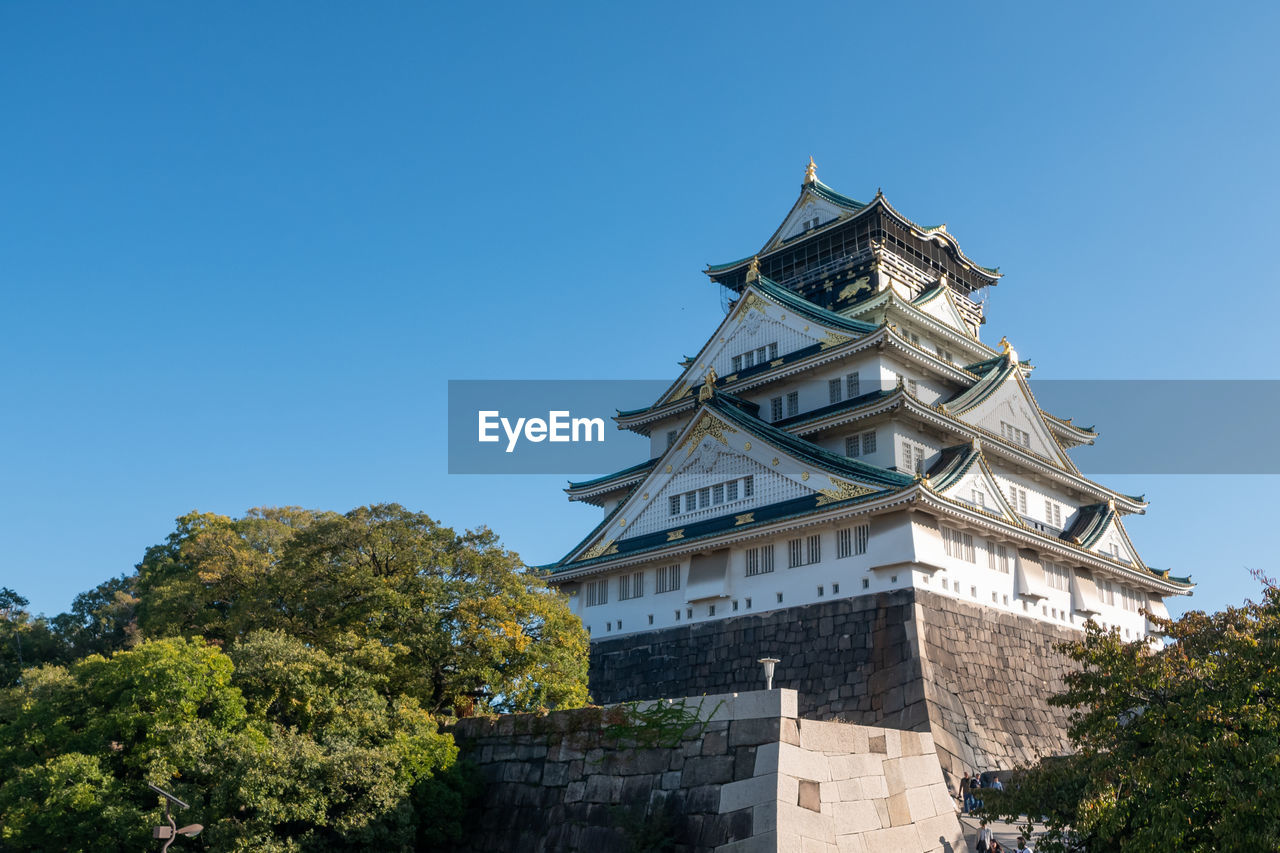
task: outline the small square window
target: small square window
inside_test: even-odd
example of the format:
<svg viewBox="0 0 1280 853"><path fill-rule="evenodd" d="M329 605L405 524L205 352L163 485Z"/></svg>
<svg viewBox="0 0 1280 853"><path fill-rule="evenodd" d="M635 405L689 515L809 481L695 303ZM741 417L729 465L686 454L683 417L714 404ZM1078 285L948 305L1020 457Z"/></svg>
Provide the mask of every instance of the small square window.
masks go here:
<svg viewBox="0 0 1280 853"><path fill-rule="evenodd" d="M891 583L897 583L898 579L898 575L892 575L890 579Z"/></svg>
<svg viewBox="0 0 1280 853"><path fill-rule="evenodd" d="M1009 599L1008 595L1004 595L1002 596L1003 604L1006 606L1010 605L1009 604Z"/></svg>
<svg viewBox="0 0 1280 853"><path fill-rule="evenodd" d="M732 610L736 612L739 608L739 604L738 600L733 600L732 603Z"/></svg>
<svg viewBox="0 0 1280 853"><path fill-rule="evenodd" d="M716 614L716 606L713 604L708 606L708 616L714 617Z"/></svg>
<svg viewBox="0 0 1280 853"><path fill-rule="evenodd" d="M686 618L691 619L693 618L693 609L691 608L687 608L686 611Z"/></svg>
<svg viewBox="0 0 1280 853"><path fill-rule="evenodd" d="M745 600L745 608L750 609L752 605L752 600L749 596Z"/></svg>
<svg viewBox="0 0 1280 853"><path fill-rule="evenodd" d="M777 600L778 604L783 602L783 593L779 591L776 595Z"/></svg>
<svg viewBox="0 0 1280 853"><path fill-rule="evenodd" d="M654 615L649 613L648 618L648 624L652 625L653 623L654 625Z"/></svg>
<svg viewBox="0 0 1280 853"><path fill-rule="evenodd" d="M991 594L991 599L993 603L998 603L998 595L994 590Z"/></svg>
<svg viewBox="0 0 1280 853"><path fill-rule="evenodd" d="M861 578L861 585L863 589L869 588L869 578Z"/></svg>
<svg viewBox="0 0 1280 853"><path fill-rule="evenodd" d="M971 586L971 591L970 589L971 597L976 598L977 598L977 587L975 586Z"/></svg>
<svg viewBox="0 0 1280 853"><path fill-rule="evenodd" d="M832 583L832 591L833 595L839 594L840 590L840 587L838 583Z"/></svg>
<svg viewBox="0 0 1280 853"><path fill-rule="evenodd" d="M612 622L607 622L607 624L606 628L607 632L612 630Z"/></svg>
<svg viewBox="0 0 1280 853"><path fill-rule="evenodd" d="M824 597L824 586L820 585L817 588L817 593L818 597Z"/></svg>

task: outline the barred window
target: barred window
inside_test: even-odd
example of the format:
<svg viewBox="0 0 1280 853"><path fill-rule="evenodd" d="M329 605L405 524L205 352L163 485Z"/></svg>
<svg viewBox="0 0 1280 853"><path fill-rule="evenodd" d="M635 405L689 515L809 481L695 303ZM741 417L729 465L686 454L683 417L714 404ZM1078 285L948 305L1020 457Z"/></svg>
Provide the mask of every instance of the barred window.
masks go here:
<svg viewBox="0 0 1280 853"><path fill-rule="evenodd" d="M972 535L944 525L941 528L944 550L947 556L964 560L971 563L976 562L976 557L973 539Z"/></svg>
<svg viewBox="0 0 1280 853"><path fill-rule="evenodd" d="M798 415L799 411L799 396L797 391L793 391L786 394L787 406L787 416L793 416Z"/></svg>
<svg viewBox="0 0 1280 853"><path fill-rule="evenodd" d="M1030 438L1029 433L1002 420L1001 425L1001 436L1016 444L1026 447L1030 447Z"/></svg>
<svg viewBox="0 0 1280 853"><path fill-rule="evenodd" d="M1007 546L988 541L988 558L989 568L1003 573L1008 574L1010 570L1010 550Z"/></svg>
<svg viewBox="0 0 1280 853"><path fill-rule="evenodd" d="M847 436L845 440L845 456L854 457L860 456L860 436L855 435L851 436Z"/></svg>
<svg viewBox="0 0 1280 853"><path fill-rule="evenodd" d="M674 516L680 513L681 500L679 495L669 497L669 503L670 515Z"/></svg>
<svg viewBox="0 0 1280 853"><path fill-rule="evenodd" d="M743 498L750 498L753 494L753 475L749 475L742 479L743 493Z"/></svg>
<svg viewBox="0 0 1280 853"><path fill-rule="evenodd" d="M828 381L829 389L830 404L840 403L842 399L842 383L840 379L832 379Z"/></svg>
<svg viewBox="0 0 1280 853"><path fill-rule="evenodd" d="M802 540L797 538L788 541L788 547L789 558L788 565L791 569L803 565L803 544Z"/></svg>
<svg viewBox="0 0 1280 853"><path fill-rule="evenodd" d="M1045 522L1060 528L1062 525L1062 520L1061 505L1051 500L1045 499Z"/></svg>
<svg viewBox="0 0 1280 853"><path fill-rule="evenodd" d="M866 456L875 452L876 448L876 432L873 430L862 433L862 455Z"/></svg>
<svg viewBox="0 0 1280 853"><path fill-rule="evenodd" d="M772 572L774 568L773 556L774 552L772 544L746 550L746 575L751 576Z"/></svg>
<svg viewBox="0 0 1280 853"><path fill-rule="evenodd" d="M866 553L869 537L869 524L864 524L846 528L838 529L836 536L837 559Z"/></svg>
<svg viewBox="0 0 1280 853"><path fill-rule="evenodd" d="M859 396L859 372L854 372L849 374L845 377L846 387L846 397L851 398Z"/></svg>
<svg viewBox="0 0 1280 853"><path fill-rule="evenodd" d="M740 371L742 367L742 355L738 355L732 357L732 372L736 373Z"/></svg>
<svg viewBox="0 0 1280 853"><path fill-rule="evenodd" d="M681 568L680 563L658 568L656 575L655 593L661 593L675 591L680 589Z"/></svg>
<svg viewBox="0 0 1280 853"><path fill-rule="evenodd" d="M584 606L588 607L600 605L608 603L608 579L593 581L589 581L585 584L584 593Z"/></svg>
<svg viewBox="0 0 1280 853"><path fill-rule="evenodd" d="M643 597L644 593L644 572L636 572L629 575L623 575L619 580L619 600L625 600Z"/></svg>
<svg viewBox="0 0 1280 853"><path fill-rule="evenodd" d="M778 357L778 344L775 342L768 345L769 351L769 356L770 360L776 360Z"/></svg>
<svg viewBox="0 0 1280 853"><path fill-rule="evenodd" d="M783 398L779 396L771 399L770 403L771 407L771 421L777 421L782 419L783 415Z"/></svg>
<svg viewBox="0 0 1280 853"><path fill-rule="evenodd" d="M1010 505L1013 510L1023 515L1027 514L1027 495L1025 490L1011 484L1007 487L1008 491Z"/></svg>
<svg viewBox="0 0 1280 853"><path fill-rule="evenodd" d="M725 484L726 492L726 501L731 502L738 500L739 482L740 481L734 480Z"/></svg>
<svg viewBox="0 0 1280 853"><path fill-rule="evenodd" d="M820 562L820 557L821 537L817 533L808 537L807 542L807 563L811 564Z"/></svg>
<svg viewBox="0 0 1280 853"><path fill-rule="evenodd" d="M717 484L711 487L712 491L712 505L718 505L724 503L724 484Z"/></svg>

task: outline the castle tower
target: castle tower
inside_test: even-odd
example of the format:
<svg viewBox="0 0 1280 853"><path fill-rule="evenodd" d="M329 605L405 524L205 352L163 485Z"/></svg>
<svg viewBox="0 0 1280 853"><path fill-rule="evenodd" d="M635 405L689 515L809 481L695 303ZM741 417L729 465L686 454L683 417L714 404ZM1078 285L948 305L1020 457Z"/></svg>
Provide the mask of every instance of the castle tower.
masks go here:
<svg viewBox="0 0 1280 853"><path fill-rule="evenodd" d="M1123 516L1146 511L1143 498L1118 493L1082 475L1066 451L1095 441L1097 433L1040 409L1028 383L1032 368L1004 338L994 350L980 339L984 311L974 295L998 284L1000 273L970 261L946 226L921 227L898 213L880 192L864 204L821 184L811 159L796 203L759 252L705 271L729 295L727 314L668 390L647 408L617 414L618 426L650 437L650 459L617 473L569 486L569 498L601 507L604 519L552 569L551 582L568 594L592 637L591 687L597 702L756 689L760 684L758 657L779 658L775 683L799 690L805 715L931 732L947 773L1007 767L1066 749L1065 713L1044 701L1061 687L1067 666L1053 644L1078 635L1089 618L1135 639L1153 630L1139 610L1165 614L1164 596L1190 594L1191 583L1145 566L1125 530Z"/></svg>

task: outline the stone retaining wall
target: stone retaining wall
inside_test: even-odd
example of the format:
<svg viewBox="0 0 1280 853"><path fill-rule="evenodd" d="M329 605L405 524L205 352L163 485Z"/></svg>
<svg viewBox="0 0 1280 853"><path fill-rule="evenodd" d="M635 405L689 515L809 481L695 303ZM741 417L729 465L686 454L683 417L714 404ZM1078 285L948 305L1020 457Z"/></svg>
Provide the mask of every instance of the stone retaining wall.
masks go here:
<svg viewBox="0 0 1280 853"><path fill-rule="evenodd" d="M954 853L965 848L954 806L936 760L931 735L797 718L797 694L789 689L676 700L677 706L697 710L701 722L678 731L674 741L658 746L631 746L605 733L634 719L617 710L597 709L460 721L453 730L464 757L478 764L487 782L480 817L462 851L616 851L666 849L679 853L865 853L890 849L898 853Z"/></svg>
<svg viewBox="0 0 1280 853"><path fill-rule="evenodd" d="M1078 636L1076 632L1012 613L983 607L936 593L907 589L752 615L746 615L592 643L590 674L593 701L607 703L649 698L751 690L762 683L759 657L779 657L774 684L800 692L800 716L932 733L942 767L953 784L963 772L1008 768L1033 761L1037 755L1067 752L1066 710L1048 706L1047 698L1064 688L1063 677L1073 664L1052 649L1056 642Z"/></svg>

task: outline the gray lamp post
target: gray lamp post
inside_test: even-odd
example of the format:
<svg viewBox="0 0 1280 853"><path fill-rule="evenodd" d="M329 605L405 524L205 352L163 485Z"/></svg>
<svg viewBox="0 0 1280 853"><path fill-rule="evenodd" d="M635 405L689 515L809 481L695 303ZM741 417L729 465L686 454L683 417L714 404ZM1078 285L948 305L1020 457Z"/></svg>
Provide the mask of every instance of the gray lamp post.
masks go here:
<svg viewBox="0 0 1280 853"><path fill-rule="evenodd" d="M766 680L766 690L772 690L772 682L776 664L780 662L777 658L762 658L757 661L764 666L764 673Z"/></svg>
<svg viewBox="0 0 1280 853"><path fill-rule="evenodd" d="M148 787L165 798L165 817L169 825L153 828L153 838L165 840L160 853L166 853L178 834L192 839L203 830L203 826L199 824L193 824L178 828L170 810L172 804L184 809L189 808L187 804L173 795L155 785L148 783Z"/></svg>

